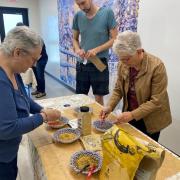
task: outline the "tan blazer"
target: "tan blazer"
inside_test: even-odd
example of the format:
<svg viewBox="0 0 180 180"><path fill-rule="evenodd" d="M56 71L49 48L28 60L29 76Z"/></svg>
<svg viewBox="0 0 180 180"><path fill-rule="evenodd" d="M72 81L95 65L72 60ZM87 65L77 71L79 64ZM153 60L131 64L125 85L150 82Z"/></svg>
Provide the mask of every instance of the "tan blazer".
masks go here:
<svg viewBox="0 0 180 180"><path fill-rule="evenodd" d="M135 87L137 99L139 107L131 112L135 120L144 119L145 125L149 133L155 133L168 126L172 121L167 90L167 76L165 67L162 61L158 58L150 54L145 52L141 68L136 78L135 83ZM123 63L119 62L118 71L118 76L116 84L111 97L108 103L108 107L109 105L112 111L123 97L123 112L127 110L128 106L127 95L129 84L129 68Z"/></svg>

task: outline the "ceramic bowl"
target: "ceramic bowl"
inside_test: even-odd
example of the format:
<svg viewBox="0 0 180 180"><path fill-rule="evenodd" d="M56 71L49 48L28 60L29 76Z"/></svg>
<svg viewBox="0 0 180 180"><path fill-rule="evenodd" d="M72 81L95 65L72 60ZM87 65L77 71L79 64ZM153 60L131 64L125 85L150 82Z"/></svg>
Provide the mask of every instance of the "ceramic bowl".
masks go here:
<svg viewBox="0 0 180 180"><path fill-rule="evenodd" d="M71 143L79 139L81 134L79 130L78 129L68 128L62 128L64 129L60 129L56 131L53 135L53 138L54 142L59 143Z"/></svg>
<svg viewBox="0 0 180 180"><path fill-rule="evenodd" d="M88 174L89 169L90 167L89 161L85 162L84 160L83 163L85 163L81 166L83 166L83 168L79 168L77 163L78 159L84 156L85 157L89 157L93 159L93 160L97 162L97 164L94 170L93 169L93 173L95 173L101 169L102 165L102 157L96 152L88 150L81 150L83 151L79 151L73 154L70 160L70 166L75 172L80 173L80 172L84 174ZM86 167L83 171L82 169L86 166L87 168ZM88 168L87 165L88 165L89 165Z"/></svg>
<svg viewBox="0 0 180 180"><path fill-rule="evenodd" d="M101 132L105 132L113 126L113 122L112 122L108 120L103 121L101 120L95 120L95 122L94 120L92 124L93 126L96 130Z"/></svg>
<svg viewBox="0 0 180 180"><path fill-rule="evenodd" d="M47 126L52 128L57 129L61 128L68 124L68 122L69 120L65 117L62 116L59 120L55 121L53 121L47 122Z"/></svg>

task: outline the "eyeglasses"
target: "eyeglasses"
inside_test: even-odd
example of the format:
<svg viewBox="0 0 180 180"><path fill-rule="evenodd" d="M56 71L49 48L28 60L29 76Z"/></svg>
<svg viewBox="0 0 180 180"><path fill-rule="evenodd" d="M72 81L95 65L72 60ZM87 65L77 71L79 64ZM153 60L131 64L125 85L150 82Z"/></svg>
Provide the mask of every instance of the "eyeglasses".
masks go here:
<svg viewBox="0 0 180 180"><path fill-rule="evenodd" d="M119 57L121 61L127 61L131 59L133 57L131 56L121 56Z"/></svg>
<svg viewBox="0 0 180 180"><path fill-rule="evenodd" d="M33 61L33 65L34 64L40 59L42 55L41 55L37 58L33 57L29 51L22 49L21 50L21 51L29 56L30 56Z"/></svg>

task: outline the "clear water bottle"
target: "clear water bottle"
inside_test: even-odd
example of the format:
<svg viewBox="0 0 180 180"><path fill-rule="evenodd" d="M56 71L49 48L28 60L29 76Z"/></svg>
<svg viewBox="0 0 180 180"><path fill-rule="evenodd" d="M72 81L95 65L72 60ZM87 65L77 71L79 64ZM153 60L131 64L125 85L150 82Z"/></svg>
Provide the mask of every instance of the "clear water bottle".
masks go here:
<svg viewBox="0 0 180 180"><path fill-rule="evenodd" d="M91 113L89 111L89 107L87 106L82 106L81 105L80 110L78 114L78 128L80 129L81 133L81 135L85 136L91 134Z"/></svg>

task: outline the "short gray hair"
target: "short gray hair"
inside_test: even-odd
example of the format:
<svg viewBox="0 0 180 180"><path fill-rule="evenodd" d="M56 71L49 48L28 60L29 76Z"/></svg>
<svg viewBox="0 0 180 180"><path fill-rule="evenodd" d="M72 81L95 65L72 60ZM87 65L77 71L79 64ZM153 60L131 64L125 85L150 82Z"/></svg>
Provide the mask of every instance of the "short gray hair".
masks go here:
<svg viewBox="0 0 180 180"><path fill-rule="evenodd" d="M34 49L38 47L42 47L42 40L40 36L29 28L30 27L24 26L18 26L9 31L7 35L4 40L4 41L0 46L0 48L6 55L11 56L15 48L19 48L28 52L29 51Z"/></svg>
<svg viewBox="0 0 180 180"><path fill-rule="evenodd" d="M141 44L140 35L139 37L138 33L134 32L127 30L129 31L126 31L119 33L115 41L114 42L113 46L113 50L115 53L116 54L120 56L123 55L134 55L138 49L141 49Z"/></svg>

